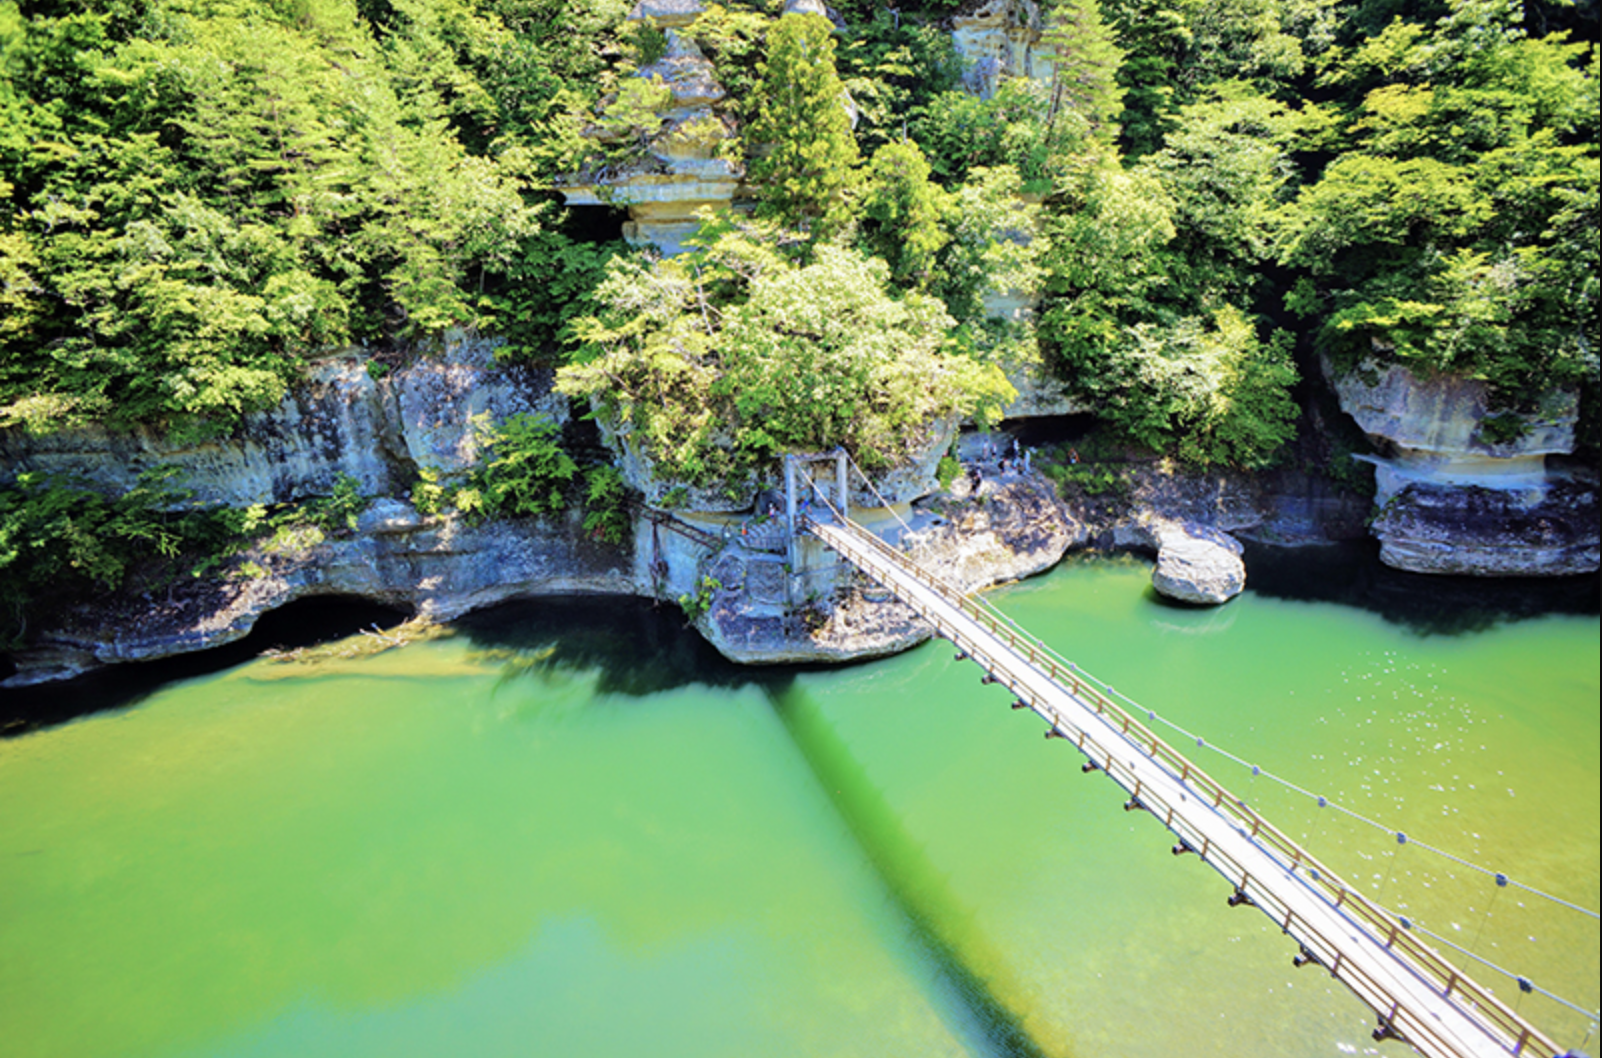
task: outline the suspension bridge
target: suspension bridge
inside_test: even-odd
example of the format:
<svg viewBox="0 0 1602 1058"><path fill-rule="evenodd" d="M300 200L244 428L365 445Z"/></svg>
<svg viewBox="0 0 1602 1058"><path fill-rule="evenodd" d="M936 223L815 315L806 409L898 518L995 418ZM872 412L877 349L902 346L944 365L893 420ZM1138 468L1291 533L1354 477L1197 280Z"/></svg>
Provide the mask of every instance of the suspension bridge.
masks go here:
<svg viewBox="0 0 1602 1058"><path fill-rule="evenodd" d="M845 456L836 454L834 481L822 489L801 464L787 466L788 520L794 533L815 538L904 602L956 648L958 658L972 660L983 669L982 683L1003 685L1015 695L1011 708L1031 710L1048 724L1045 736L1070 741L1086 758L1081 770L1104 773L1128 793L1125 810L1149 812L1175 835L1174 855L1194 854L1224 878L1232 889L1228 904L1258 908L1298 944L1294 965L1317 964L1346 986L1377 1014L1376 1040L1401 1039L1429 1058L1499 1058L1528 1055L1555 1058L1571 1055L1419 937L1413 924L1379 907L1156 734L1077 668L993 607L941 578L848 517ZM803 482L819 498L822 510L796 500Z"/></svg>

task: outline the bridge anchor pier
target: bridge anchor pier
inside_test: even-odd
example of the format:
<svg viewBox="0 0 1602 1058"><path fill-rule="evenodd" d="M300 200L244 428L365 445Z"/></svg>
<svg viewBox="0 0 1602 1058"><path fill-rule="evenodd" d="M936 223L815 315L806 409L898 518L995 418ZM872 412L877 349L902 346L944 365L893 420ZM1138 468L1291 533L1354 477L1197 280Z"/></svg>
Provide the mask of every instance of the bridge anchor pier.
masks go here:
<svg viewBox="0 0 1602 1058"><path fill-rule="evenodd" d="M1393 1022L1388 1019L1381 1019L1377 1028L1372 1031L1372 1038L1377 1042L1391 1040L1406 1043L1406 1037L1397 1030Z"/></svg>

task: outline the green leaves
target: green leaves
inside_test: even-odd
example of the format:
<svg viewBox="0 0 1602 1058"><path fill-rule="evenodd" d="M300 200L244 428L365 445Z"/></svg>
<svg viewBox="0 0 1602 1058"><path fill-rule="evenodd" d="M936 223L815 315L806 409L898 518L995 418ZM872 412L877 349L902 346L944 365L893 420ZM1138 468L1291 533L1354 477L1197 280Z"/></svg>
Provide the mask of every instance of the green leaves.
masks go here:
<svg viewBox="0 0 1602 1058"><path fill-rule="evenodd" d="M1130 439L1155 451L1173 451L1183 460L1197 465L1220 464L1251 468L1270 464L1293 435L1297 410L1288 393L1297 376L1289 356L1288 336L1279 331L1269 343L1261 342L1254 324L1236 308L1225 307L1214 314L1210 328L1203 320L1189 316L1168 326L1141 323L1125 340L1112 344L1095 385L1104 400L1103 417Z"/></svg>
<svg viewBox="0 0 1602 1058"><path fill-rule="evenodd" d="M31 143L0 136L0 188L11 192L0 210L0 402L6 418L34 417L42 402L113 423L205 421L224 430L243 414L274 405L305 359L358 337L425 336L478 319L464 286L507 268L535 222L522 197L523 156L513 150L496 159L469 154L449 123L481 139L493 105L464 62L484 62L509 40L503 28L451 3L394 4L382 43L340 3L306 0L289 13L249 3L201 8L161 3L137 21L85 16L17 22L0 12L0 111L17 111Z"/></svg>
<svg viewBox="0 0 1602 1058"><path fill-rule="evenodd" d="M858 205L865 246L888 262L898 283L923 288L930 283L937 253L951 238L942 226L943 215L950 210L943 191L929 180L931 169L916 142L887 143L876 151L869 166L865 191Z"/></svg>
<svg viewBox="0 0 1602 1058"><path fill-rule="evenodd" d="M1464 2L1432 26L1396 21L1333 64L1328 81L1349 89L1353 103L1345 132L1347 149L1282 210L1276 249L1281 263L1306 271L1318 288L1302 287L1295 300L1300 307L1327 306L1315 337L1320 348L1342 365L1378 355L1491 381L1494 401L1531 409L1550 388L1597 378L1596 232L1595 50L1550 38L1529 39L1506 4Z"/></svg>
<svg viewBox="0 0 1602 1058"><path fill-rule="evenodd" d="M701 485L738 482L783 451L823 450L844 444L865 467L903 459L932 423L942 416L992 413L1016 395L999 370L946 349L954 323L938 300L918 293L890 294L890 267L882 261L830 244L817 245L811 264L795 265L764 243L775 233L723 224L703 231L701 250L651 267L618 259L597 294L609 310L583 327L599 345L595 358L560 369L557 388L571 396L590 400L604 421L656 461L660 475Z"/></svg>
<svg viewBox="0 0 1602 1058"><path fill-rule="evenodd" d="M557 425L548 419L519 413L506 419L488 432L485 442L491 454L474 473L472 486L480 492L487 512L527 516L545 515L562 510L566 504L565 492L578 470L577 463L559 446Z"/></svg>
<svg viewBox="0 0 1602 1058"><path fill-rule="evenodd" d="M745 138L756 150L749 176L757 188L761 214L823 235L839 228L846 220L844 193L852 183L859 154L847 110L848 97L835 69L833 27L822 15L792 14L782 17L769 32L766 61L760 66L759 107Z"/></svg>

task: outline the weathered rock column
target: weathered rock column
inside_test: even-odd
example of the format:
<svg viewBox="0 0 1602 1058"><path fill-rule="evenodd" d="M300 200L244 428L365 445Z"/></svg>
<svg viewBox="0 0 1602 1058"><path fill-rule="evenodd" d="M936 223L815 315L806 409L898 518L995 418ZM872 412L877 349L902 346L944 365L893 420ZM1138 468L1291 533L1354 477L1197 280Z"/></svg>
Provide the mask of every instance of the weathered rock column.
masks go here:
<svg viewBox="0 0 1602 1058"><path fill-rule="evenodd" d="M670 94L668 105L658 113L661 125L650 137L644 156L625 165L620 171L575 177L563 190L568 205L615 205L628 207L631 219L624 227L624 237L636 245L655 244L668 256L683 252L683 241L699 227L698 212L704 209L721 211L731 203L744 174L743 165L722 155L722 148L736 136L732 121L715 108L727 96L711 65L690 38L681 32L704 10L696 0L644 0L628 16L635 21L650 19L666 29L667 47L661 59L635 73L635 77L660 81ZM609 134L594 127L585 134L600 142Z"/></svg>
<svg viewBox="0 0 1602 1058"><path fill-rule="evenodd" d="M1381 542L1381 560L1392 567L1417 572L1480 576L1563 575L1595 571L1599 566L1599 522L1596 479L1547 471L1547 457L1572 453L1578 400L1573 392L1553 391L1540 414L1518 417L1519 436L1504 441L1487 436L1486 421L1493 416L1485 383L1453 375L1419 376L1400 365L1366 362L1343 374L1324 364L1343 408L1386 455L1376 458L1377 510L1370 530Z"/></svg>

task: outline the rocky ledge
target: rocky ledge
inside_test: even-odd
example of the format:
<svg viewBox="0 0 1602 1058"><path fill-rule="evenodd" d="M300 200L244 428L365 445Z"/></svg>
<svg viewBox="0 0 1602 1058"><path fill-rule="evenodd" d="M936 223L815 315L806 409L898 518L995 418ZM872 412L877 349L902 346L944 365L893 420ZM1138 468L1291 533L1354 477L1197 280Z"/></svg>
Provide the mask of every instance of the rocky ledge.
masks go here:
<svg viewBox="0 0 1602 1058"><path fill-rule="evenodd" d="M1601 563L1597 483L1570 478L1516 490L1422 480L1406 483L1392 493L1373 520L1373 532L1381 541L1381 561L1390 566L1415 572L1480 576L1557 576L1596 571Z"/></svg>
<svg viewBox="0 0 1602 1058"><path fill-rule="evenodd" d="M111 664L160 658L221 646L246 636L262 615L299 599L322 596L356 597L413 611L420 617L443 621L507 600L550 595L633 594L637 589L627 553L586 540L573 517L554 524L520 520L472 525L457 517L421 517L409 504L381 498L362 515L358 531L347 538L322 538L317 534L256 548L236 559L232 574L179 588L163 597L129 597L72 613L63 626L47 632L17 658L18 670L5 685L20 686L67 678Z"/></svg>
<svg viewBox="0 0 1602 1058"><path fill-rule="evenodd" d="M1342 406L1383 454L1374 459L1378 492L1371 532L1381 543L1381 562L1411 572L1491 577L1566 575L1597 571L1602 545L1596 473L1551 470L1548 465L1573 452L1578 400L1573 392L1557 390L1548 394L1540 411L1522 415L1496 410L1485 383L1461 376L1416 374L1401 365L1366 362L1343 374L1324 364ZM1503 429L1487 428L1494 419Z"/></svg>
<svg viewBox="0 0 1602 1058"><path fill-rule="evenodd" d="M697 626L722 654L740 663L838 662L882 656L908 649L929 638L934 630L894 597L858 573L842 569L836 575L844 591L819 591L813 602L787 611L780 602L788 572L778 562L741 551L727 550L709 568L720 586ZM914 503L904 513L868 512L868 527L902 548L919 564L936 571L963 590L974 590L1030 576L1053 567L1070 548L1085 543L1091 534L1059 504L1049 483L1038 477L1015 477L1011 480L986 481L977 493L943 494Z"/></svg>

